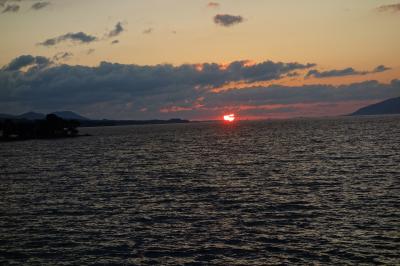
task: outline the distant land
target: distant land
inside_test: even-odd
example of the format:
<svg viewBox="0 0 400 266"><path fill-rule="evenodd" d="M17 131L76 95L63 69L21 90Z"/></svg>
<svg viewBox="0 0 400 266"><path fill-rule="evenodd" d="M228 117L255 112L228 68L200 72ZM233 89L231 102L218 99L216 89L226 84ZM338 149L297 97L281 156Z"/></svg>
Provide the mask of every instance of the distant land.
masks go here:
<svg viewBox="0 0 400 266"><path fill-rule="evenodd" d="M393 98L374 104L364 107L351 114L352 115L354 116L359 115L375 115L396 114L400 114L400 97L396 97L398 98Z"/></svg>
<svg viewBox="0 0 400 266"><path fill-rule="evenodd" d="M185 120L177 118L166 120L160 120L156 119L152 120L109 120L105 119L99 120L94 120L83 116L74 112L70 111L57 111L50 114L54 114L59 117L66 120L76 120L80 122L80 126L83 127L109 126L128 125L134 125L157 124L185 123L191 122L189 120ZM0 120L10 119L15 120L32 120L30 121L39 120L43 120L46 118L46 114L34 112L29 112L18 115L0 114Z"/></svg>
<svg viewBox="0 0 400 266"><path fill-rule="evenodd" d="M20 115L0 114L0 119L17 119L36 120L41 120L45 119L46 115L46 114L34 112L28 112ZM63 119L70 120L91 120L76 113L69 111L57 111L50 114L54 114Z"/></svg>

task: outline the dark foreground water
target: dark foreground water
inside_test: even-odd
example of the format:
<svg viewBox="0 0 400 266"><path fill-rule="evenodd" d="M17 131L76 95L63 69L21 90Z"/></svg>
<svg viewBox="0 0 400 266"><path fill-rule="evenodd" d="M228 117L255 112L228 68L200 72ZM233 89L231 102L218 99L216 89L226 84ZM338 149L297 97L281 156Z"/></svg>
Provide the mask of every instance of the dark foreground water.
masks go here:
<svg viewBox="0 0 400 266"><path fill-rule="evenodd" d="M148 265L204 265L332 264L339 265L362 264L400 264L400 117L374 117L279 121L271 122L242 122L231 125L210 123L82 129L96 136L61 140L38 140L0 144L0 264L67 265L103 264Z"/></svg>

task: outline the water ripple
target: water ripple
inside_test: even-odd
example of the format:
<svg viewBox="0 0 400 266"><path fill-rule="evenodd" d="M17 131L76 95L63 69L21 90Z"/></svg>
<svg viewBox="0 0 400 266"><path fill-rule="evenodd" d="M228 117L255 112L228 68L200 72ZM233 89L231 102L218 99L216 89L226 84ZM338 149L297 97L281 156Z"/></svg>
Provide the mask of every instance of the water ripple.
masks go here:
<svg viewBox="0 0 400 266"><path fill-rule="evenodd" d="M376 117L277 121L273 122L243 122L227 126L219 123L205 123L82 129L95 136L89 138L57 140L37 140L0 144L0 264L77 265L95 264L136 265L248 265L315 264L351 265L358 264L400 264L400 209L400 117Z"/></svg>

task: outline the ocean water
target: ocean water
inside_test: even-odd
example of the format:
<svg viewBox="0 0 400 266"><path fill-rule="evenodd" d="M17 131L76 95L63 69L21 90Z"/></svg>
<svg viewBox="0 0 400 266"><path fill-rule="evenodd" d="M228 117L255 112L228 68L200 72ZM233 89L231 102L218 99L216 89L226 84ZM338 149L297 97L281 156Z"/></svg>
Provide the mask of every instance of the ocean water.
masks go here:
<svg viewBox="0 0 400 266"><path fill-rule="evenodd" d="M97 128L83 128L80 133L91 133L92 137L52 140L35 140L0 144L0 265L85 265L89 264L108 265L287 265L315 264L332 265L376 264L399 265L400 258L400 116L391 117L311 119L253 122L243 121L228 125L221 123L205 123Z"/></svg>

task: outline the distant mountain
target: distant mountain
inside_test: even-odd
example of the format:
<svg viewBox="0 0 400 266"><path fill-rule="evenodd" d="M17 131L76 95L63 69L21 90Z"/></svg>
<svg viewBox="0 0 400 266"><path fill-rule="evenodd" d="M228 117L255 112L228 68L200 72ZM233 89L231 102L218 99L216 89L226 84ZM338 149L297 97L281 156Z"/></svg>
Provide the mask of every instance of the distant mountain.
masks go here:
<svg viewBox="0 0 400 266"><path fill-rule="evenodd" d="M47 114L32 112L28 112L20 115L18 115L0 114L0 119L17 119L36 120L40 120L45 119L46 115ZM76 113L69 111L58 111L56 112L51 113L54 114L61 118L68 120L80 120L84 121L91 120Z"/></svg>
<svg viewBox="0 0 400 266"><path fill-rule="evenodd" d="M91 119L82 116L76 113L69 111L59 111L51 113L54 114L64 119L71 120L89 120Z"/></svg>
<svg viewBox="0 0 400 266"><path fill-rule="evenodd" d="M14 118L19 119L36 120L40 120L45 118L45 115L41 113L31 112L26 112L28 113L24 113L20 115L14 116Z"/></svg>
<svg viewBox="0 0 400 266"><path fill-rule="evenodd" d="M61 118L67 120L79 120L80 126L85 127L111 126L137 125L162 124L168 124L187 123L191 122L188 120L180 119L178 118L166 120L113 120L105 120L107 119L99 120L93 120L85 117L73 112L69 111L57 111L52 113ZM47 117L44 113L28 112L20 115L0 114L0 121L7 119L24 119L33 121L36 120L43 120Z"/></svg>
<svg viewBox="0 0 400 266"><path fill-rule="evenodd" d="M350 115L352 115L356 116L357 115L374 115L395 114L400 114L400 97L396 97L398 98L392 98L376 104L370 105L360 109L355 112Z"/></svg>
<svg viewBox="0 0 400 266"><path fill-rule="evenodd" d="M0 119L11 119L15 117L15 116L7 114L0 113Z"/></svg>

